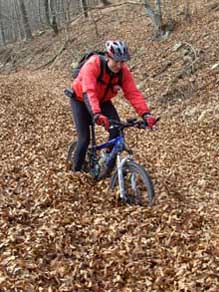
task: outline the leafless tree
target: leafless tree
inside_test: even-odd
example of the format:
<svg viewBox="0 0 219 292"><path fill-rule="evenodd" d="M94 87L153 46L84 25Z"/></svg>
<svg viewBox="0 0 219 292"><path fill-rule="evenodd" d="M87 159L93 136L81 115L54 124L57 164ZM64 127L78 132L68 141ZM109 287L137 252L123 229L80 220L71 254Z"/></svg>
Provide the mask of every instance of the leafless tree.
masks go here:
<svg viewBox="0 0 219 292"><path fill-rule="evenodd" d="M4 45L9 42L13 42L22 39L32 39L32 32L37 33L44 33L42 32L50 26L57 35L61 28L66 28L74 18L82 12L84 17L88 17L90 7L95 8L95 6L101 3L105 6L111 3L110 0L32 0L0 0L0 44ZM146 13L150 18L153 24L155 32L155 36L158 38L166 36L173 28L173 23L169 22L169 20L174 19L174 16L178 15L182 16L182 12L186 17L191 19L191 13L193 2L190 0L185 0L182 5L179 6L177 0L141 0L145 8Z"/></svg>
<svg viewBox="0 0 219 292"><path fill-rule="evenodd" d="M85 17L88 17L88 5L86 0L81 0L82 9Z"/></svg>
<svg viewBox="0 0 219 292"><path fill-rule="evenodd" d="M21 14L22 19L24 27L25 34L26 40L32 40L32 34L29 22L27 13L25 5L23 0L18 0L19 2Z"/></svg>
<svg viewBox="0 0 219 292"><path fill-rule="evenodd" d="M20 11L19 2L18 4L17 0L13 0L12 3L12 8L13 6L12 12L14 12L15 20L14 25L14 29L16 37L15 39L17 40L18 39L23 39L25 38L25 34L23 26L21 17L19 16L21 15Z"/></svg>
<svg viewBox="0 0 219 292"><path fill-rule="evenodd" d="M144 4L145 6L146 12L152 21L153 24L155 28L156 34L156 36L161 36L163 33L162 28L161 30L162 22L161 4L161 1L159 0L156 1L156 4L157 10L154 10L148 0L144 0Z"/></svg>
<svg viewBox="0 0 219 292"><path fill-rule="evenodd" d="M51 16L51 26L53 30L56 33L54 34L58 34L58 28L56 15L55 6L55 0L50 0L50 4Z"/></svg>
<svg viewBox="0 0 219 292"><path fill-rule="evenodd" d="M0 17L0 28L1 40L0 44L1 42L3 46L4 45L6 44L5 34L5 30L4 27L3 18L1 14ZM2 4L0 0L0 14L2 10Z"/></svg>
<svg viewBox="0 0 219 292"><path fill-rule="evenodd" d="M160 38L168 36L171 31L172 31L174 27L174 23L170 18L166 24L163 20L162 11L162 10L161 6L162 2L161 0L156 0L155 2L154 9L152 6L149 0L144 0L144 4L146 11L147 14L150 18L154 26L155 30L155 36L156 38ZM170 6L169 10L171 8Z"/></svg>
<svg viewBox="0 0 219 292"><path fill-rule="evenodd" d="M50 22L49 7L49 0L44 0L45 15L45 19L48 26L50 26Z"/></svg>

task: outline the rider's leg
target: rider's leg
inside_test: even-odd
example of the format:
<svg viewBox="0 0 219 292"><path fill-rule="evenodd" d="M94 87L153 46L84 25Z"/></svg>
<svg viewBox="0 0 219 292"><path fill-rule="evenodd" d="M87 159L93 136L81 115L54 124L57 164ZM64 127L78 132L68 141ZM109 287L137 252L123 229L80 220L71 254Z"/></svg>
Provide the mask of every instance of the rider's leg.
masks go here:
<svg viewBox="0 0 219 292"><path fill-rule="evenodd" d="M71 112L72 110L73 119L75 124L78 137L76 151L75 149L74 156L74 167L73 171L81 171L83 164L85 160L86 153L90 140L90 135L89 126L91 122L91 117L84 103L81 102L74 99L75 98L70 98Z"/></svg>
<svg viewBox="0 0 219 292"><path fill-rule="evenodd" d="M111 101L106 101L100 105L101 107L102 113L110 119L117 120L115 121L120 121L120 119L118 113L116 109ZM110 140L118 136L119 134L119 132L117 128L114 128L109 130L109 140Z"/></svg>
<svg viewBox="0 0 219 292"><path fill-rule="evenodd" d="M118 113L116 109L112 103L111 101L107 101L103 103L102 102L101 107L102 113L110 119L117 120L115 121L120 121L120 119ZM119 132L117 128L114 128L109 130L109 140L110 140L118 136L119 134ZM110 173L113 169L116 163L116 157L112 162L110 166L109 167L108 172ZM110 152L112 148L113 147L109 148L109 152Z"/></svg>

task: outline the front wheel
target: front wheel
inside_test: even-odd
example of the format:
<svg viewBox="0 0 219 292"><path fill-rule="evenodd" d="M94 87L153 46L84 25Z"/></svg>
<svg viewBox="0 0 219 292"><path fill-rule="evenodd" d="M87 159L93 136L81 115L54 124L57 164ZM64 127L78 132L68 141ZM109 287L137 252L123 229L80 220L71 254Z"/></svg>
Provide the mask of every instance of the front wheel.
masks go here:
<svg viewBox="0 0 219 292"><path fill-rule="evenodd" d="M124 190L125 196L123 200L126 203L131 204L135 204L143 206L149 206L149 207L153 204L154 196L155 196L153 184L151 179L149 175L143 167L133 161L128 161L124 164L123 168ZM114 190L118 188L118 191L121 192L119 188L118 177L118 173L116 172L113 177L111 181L110 188Z"/></svg>

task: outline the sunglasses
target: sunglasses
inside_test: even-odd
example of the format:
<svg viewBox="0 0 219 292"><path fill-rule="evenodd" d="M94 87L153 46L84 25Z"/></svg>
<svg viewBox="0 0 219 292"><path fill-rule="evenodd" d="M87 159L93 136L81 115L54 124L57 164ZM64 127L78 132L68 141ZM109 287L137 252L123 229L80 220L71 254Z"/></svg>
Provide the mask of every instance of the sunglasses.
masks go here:
<svg viewBox="0 0 219 292"><path fill-rule="evenodd" d="M114 59L110 57L110 59L114 61L116 63L125 63L125 61L120 61L114 60Z"/></svg>

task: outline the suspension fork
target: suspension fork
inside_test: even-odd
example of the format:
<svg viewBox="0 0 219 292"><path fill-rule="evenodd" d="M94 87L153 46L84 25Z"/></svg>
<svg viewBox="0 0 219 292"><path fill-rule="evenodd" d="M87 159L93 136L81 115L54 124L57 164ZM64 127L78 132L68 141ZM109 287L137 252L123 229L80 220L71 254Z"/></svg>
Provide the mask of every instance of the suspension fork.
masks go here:
<svg viewBox="0 0 219 292"><path fill-rule="evenodd" d="M132 155L129 155L122 159L121 160L121 155L119 152L117 155L117 169L118 177L118 181L120 192L120 197L122 200L126 200L127 199L126 196L125 188L124 183L123 168L127 160L128 160L132 159Z"/></svg>

